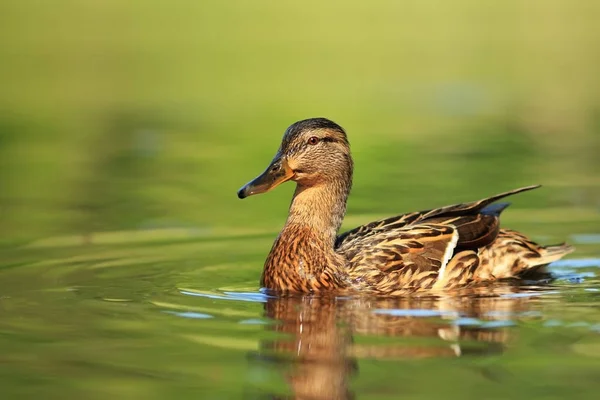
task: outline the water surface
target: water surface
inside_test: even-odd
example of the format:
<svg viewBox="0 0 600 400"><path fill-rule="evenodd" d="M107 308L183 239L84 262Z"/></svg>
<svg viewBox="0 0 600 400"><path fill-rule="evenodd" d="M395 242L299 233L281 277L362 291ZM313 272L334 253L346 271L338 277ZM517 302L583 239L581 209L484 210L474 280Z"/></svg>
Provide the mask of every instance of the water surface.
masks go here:
<svg viewBox="0 0 600 400"><path fill-rule="evenodd" d="M508 398L596 398L600 385L600 246L585 239L578 245L583 256L558 262L551 267L552 279L495 285L474 291L439 297L395 298L303 296L274 297L260 291L257 284L264 255L256 250L273 240L271 235L204 237L145 232L139 235L100 235L90 243L77 237L55 238L4 251L0 272L0 376L4 398L173 398L265 398L291 396L314 399L351 398Z"/></svg>

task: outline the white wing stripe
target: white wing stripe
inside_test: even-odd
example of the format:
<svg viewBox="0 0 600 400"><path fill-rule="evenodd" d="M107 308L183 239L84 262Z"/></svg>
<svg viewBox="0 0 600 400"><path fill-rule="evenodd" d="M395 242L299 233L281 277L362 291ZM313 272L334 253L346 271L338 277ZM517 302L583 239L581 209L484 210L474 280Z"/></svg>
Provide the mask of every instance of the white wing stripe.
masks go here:
<svg viewBox="0 0 600 400"><path fill-rule="evenodd" d="M452 256L458 240L458 233L455 228L453 231L452 237L445 250L443 257L441 261L441 267L438 274L437 282L442 282L445 272L446 267Z"/></svg>

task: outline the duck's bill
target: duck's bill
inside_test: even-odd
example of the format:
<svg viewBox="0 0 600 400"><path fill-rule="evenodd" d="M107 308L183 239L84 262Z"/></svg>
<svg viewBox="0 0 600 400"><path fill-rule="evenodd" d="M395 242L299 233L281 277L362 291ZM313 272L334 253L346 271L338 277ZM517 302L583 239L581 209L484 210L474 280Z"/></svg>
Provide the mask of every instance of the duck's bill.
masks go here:
<svg viewBox="0 0 600 400"><path fill-rule="evenodd" d="M264 193L293 178L294 174L293 170L288 165L286 161L278 157L276 157L265 171L259 176L241 188L237 193L239 198L242 199L252 195Z"/></svg>

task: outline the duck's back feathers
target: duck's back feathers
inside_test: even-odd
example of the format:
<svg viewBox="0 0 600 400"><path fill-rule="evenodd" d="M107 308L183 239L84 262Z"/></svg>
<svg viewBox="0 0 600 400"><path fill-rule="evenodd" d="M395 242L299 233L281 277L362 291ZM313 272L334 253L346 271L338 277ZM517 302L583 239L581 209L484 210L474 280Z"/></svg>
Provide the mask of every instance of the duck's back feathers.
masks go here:
<svg viewBox="0 0 600 400"><path fill-rule="evenodd" d="M447 206L423 212L422 219L428 219L437 216L443 216L470 215L479 213L486 214L490 213L482 210L493 210L497 207L488 208L488 206L503 198L516 194L541 187L541 185L532 185L505 192L486 198L477 201ZM506 204L500 211L508 206Z"/></svg>
<svg viewBox="0 0 600 400"><path fill-rule="evenodd" d="M524 236L515 232L500 229L499 216L509 203L493 203L510 195L533 189L540 186L528 186L470 203L463 203L425 211L405 214L360 226L338 237L335 250L346 257L352 270L365 276L367 270L383 282L390 279L379 274L393 274L405 281L407 273L420 281L414 284L422 289L454 287L476 281L511 277L558 259L571 250L569 246L557 246L545 248L530 241ZM422 278L427 278L428 285L424 285ZM372 281L368 286L377 286Z"/></svg>
<svg viewBox="0 0 600 400"><path fill-rule="evenodd" d="M452 226L428 224L410 226L410 229L400 228L387 231L365 237L352 243L352 246L345 247L342 251L351 265L376 265L381 272L389 273L406 268L423 271L433 270L438 271L451 257L458 238L456 229Z"/></svg>
<svg viewBox="0 0 600 400"><path fill-rule="evenodd" d="M501 203L491 204L501 199L519 193L539 188L542 185L531 185L506 192L490 197L472 202L456 204L434 209L417 212L408 213L372 222L358 227L346 232L338 237L336 243L336 247L341 249L349 243L380 232L392 230L405 227L405 226L431 220L440 221L450 221L454 217L481 216L486 216L499 217L500 213L511 203ZM464 222L468 221L463 219Z"/></svg>

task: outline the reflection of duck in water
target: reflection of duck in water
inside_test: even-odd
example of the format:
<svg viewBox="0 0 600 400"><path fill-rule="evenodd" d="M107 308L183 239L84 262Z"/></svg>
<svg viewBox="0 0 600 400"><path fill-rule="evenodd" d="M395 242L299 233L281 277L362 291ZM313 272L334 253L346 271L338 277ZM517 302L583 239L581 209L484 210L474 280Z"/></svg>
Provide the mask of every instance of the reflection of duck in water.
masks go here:
<svg viewBox="0 0 600 400"><path fill-rule="evenodd" d="M499 215L508 204L495 202L507 196L535 188L535 186L525 187L474 202L448 206L432 210L409 213L361 226L337 237L345 212L352 180L353 164L346 134L340 126L322 117L296 122L287 129L278 152L266 171L237 192L240 198L265 192L288 180L294 180L297 184L287 220L266 261L261 284L269 289L299 292L346 290L398 295L424 290L453 288L479 282L519 276L558 259L573 250L570 246L564 245L543 247L532 242L518 232L499 228Z"/></svg>
<svg viewBox="0 0 600 400"><path fill-rule="evenodd" d="M294 399L344 399L353 397L349 388L351 379L358 371L358 359L408 359L434 357L456 357L464 355L491 355L503 352L505 342L510 338L507 326L485 327L481 325L487 322L513 318L515 314L525 310L529 299L518 297L498 297L516 289L498 284L486 289L495 296L477 297L470 296L439 298L430 297L410 298L391 297L387 298L356 298L342 299L329 296L321 297L310 296L270 298L265 306L265 315L276 322L267 328L283 335L262 342L259 360L276 364L279 370L283 370ZM459 317L475 318L482 324L463 326L454 323ZM387 337L390 339L373 341L375 337ZM355 341L357 335L365 340ZM401 341L392 338L410 339Z"/></svg>

